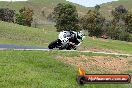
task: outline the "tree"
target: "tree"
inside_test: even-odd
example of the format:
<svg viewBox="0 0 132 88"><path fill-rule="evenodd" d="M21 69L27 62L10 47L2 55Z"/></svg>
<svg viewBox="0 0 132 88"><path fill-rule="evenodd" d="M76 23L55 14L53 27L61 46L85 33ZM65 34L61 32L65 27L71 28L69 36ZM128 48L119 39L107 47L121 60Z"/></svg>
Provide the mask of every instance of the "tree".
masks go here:
<svg viewBox="0 0 132 88"><path fill-rule="evenodd" d="M117 7L113 10L112 9L112 14L114 18L113 21L119 22L120 21L124 21L125 17L124 19L125 15L129 12L128 11L123 5L120 5Z"/></svg>
<svg viewBox="0 0 132 88"><path fill-rule="evenodd" d="M19 10L19 14L16 14L16 23L22 25L27 26L31 26L31 24L33 20L33 14L34 14L32 9L26 8L25 7Z"/></svg>
<svg viewBox="0 0 132 88"><path fill-rule="evenodd" d="M3 21L10 22L14 22L15 11L8 8L1 8L0 11L0 19Z"/></svg>
<svg viewBox="0 0 132 88"><path fill-rule="evenodd" d="M105 20L105 18L100 14L99 10L100 6L96 6L94 10L89 10L87 14L83 17L82 16L81 23L82 27L84 30L88 30L89 34L89 36L95 36L100 37L101 33L102 35L102 30L103 24Z"/></svg>
<svg viewBox="0 0 132 88"><path fill-rule="evenodd" d="M100 5L96 5L95 8L96 11L99 11L100 7Z"/></svg>
<svg viewBox="0 0 132 88"><path fill-rule="evenodd" d="M108 29L108 34L111 38L112 39L125 41L129 41L129 38L130 34L126 31L127 27L125 25L121 24L111 24Z"/></svg>
<svg viewBox="0 0 132 88"><path fill-rule="evenodd" d="M127 26L127 30L126 31L132 34L132 13L129 12L126 16L125 14L125 25Z"/></svg>
<svg viewBox="0 0 132 88"><path fill-rule="evenodd" d="M113 19L111 22L111 24L109 28L108 29L108 35L113 39L121 40L126 41L131 41L132 39L131 40L132 26L132 14L129 12L128 11L124 6L121 5L117 7L112 11Z"/></svg>
<svg viewBox="0 0 132 88"><path fill-rule="evenodd" d="M56 23L55 27L57 28L57 31L67 30L68 31L76 31L80 29L78 23L78 14L75 6L70 4L60 3L54 8L53 16L54 14L53 18L54 17Z"/></svg>

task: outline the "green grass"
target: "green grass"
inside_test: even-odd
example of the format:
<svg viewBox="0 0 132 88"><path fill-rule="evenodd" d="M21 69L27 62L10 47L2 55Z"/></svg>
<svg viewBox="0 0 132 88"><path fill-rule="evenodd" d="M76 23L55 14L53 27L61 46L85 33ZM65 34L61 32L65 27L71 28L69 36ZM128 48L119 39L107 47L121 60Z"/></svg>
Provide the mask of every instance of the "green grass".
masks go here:
<svg viewBox="0 0 132 88"><path fill-rule="evenodd" d="M47 46L47 44L51 41L56 39L57 37L57 33L55 33L55 29L53 25L48 25L43 28L44 29L39 29L30 27L26 27L15 24L10 23L0 22L0 41L1 39L0 43L3 44L1 43L8 44L12 44L27 45L34 45L43 46Z"/></svg>
<svg viewBox="0 0 132 88"><path fill-rule="evenodd" d="M106 40L98 38L93 40L92 38L86 37L81 46L82 49L85 50L83 49L87 50L93 48L102 49L106 50L104 49L109 50L111 50L117 52L115 51L119 52L117 51L123 51L125 53L131 53L132 55L132 43L130 43L123 41L114 40L108 39Z"/></svg>
<svg viewBox="0 0 132 88"><path fill-rule="evenodd" d="M61 52L54 52L56 51L51 52L35 51L0 51L0 88L81 88L79 87L84 88L128 88L129 84L90 84L82 86L79 86L76 82L76 77L78 73L76 68L69 65L65 64L61 62L54 58ZM64 54L68 54L67 55L71 52L68 52Z"/></svg>
<svg viewBox="0 0 132 88"><path fill-rule="evenodd" d="M30 27L22 26L15 24L3 22L0 22L0 44L8 44L25 45L29 45L40 46L47 47L48 44L52 41L56 39L57 39L58 35L58 33L54 30L56 30L54 26L55 25L45 25L43 29L39 29ZM105 49L106 50L111 50L116 52L120 51L124 53L128 53L132 54L132 43L130 43L122 41L113 40L107 39L109 40L98 39L98 38L93 40L92 38L88 37L86 37L83 42L81 46L78 48L81 50L89 50L95 48L96 48L101 51L101 50Z"/></svg>

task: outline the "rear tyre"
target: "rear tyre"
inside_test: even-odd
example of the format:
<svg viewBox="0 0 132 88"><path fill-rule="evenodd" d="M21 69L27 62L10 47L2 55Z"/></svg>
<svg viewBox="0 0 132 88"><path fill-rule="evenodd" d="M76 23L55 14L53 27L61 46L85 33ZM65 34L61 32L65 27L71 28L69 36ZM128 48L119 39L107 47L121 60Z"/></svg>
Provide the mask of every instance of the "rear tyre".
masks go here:
<svg viewBox="0 0 132 88"><path fill-rule="evenodd" d="M58 41L59 40L56 40L52 42L48 45L49 50L50 49L52 49L57 47Z"/></svg>

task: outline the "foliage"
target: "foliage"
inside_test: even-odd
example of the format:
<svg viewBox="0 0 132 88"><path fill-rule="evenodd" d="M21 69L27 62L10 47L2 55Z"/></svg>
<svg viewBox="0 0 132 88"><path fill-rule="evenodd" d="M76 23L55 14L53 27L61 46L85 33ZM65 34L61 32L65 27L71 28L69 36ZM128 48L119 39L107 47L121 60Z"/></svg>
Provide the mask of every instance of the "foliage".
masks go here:
<svg viewBox="0 0 132 88"><path fill-rule="evenodd" d="M57 28L57 31L67 30L68 31L72 30L73 31L74 30L75 31L79 30L78 19L78 14L75 6L70 4L60 3L54 8L54 13L53 11L55 21L56 23L55 27Z"/></svg>
<svg viewBox="0 0 132 88"><path fill-rule="evenodd" d="M125 17L125 25L127 26L127 30L126 31L132 34L132 13L130 11Z"/></svg>
<svg viewBox="0 0 132 88"><path fill-rule="evenodd" d="M0 20L8 22L14 22L14 18L15 12L14 10L10 10L9 8L1 8L0 11Z"/></svg>
<svg viewBox="0 0 132 88"><path fill-rule="evenodd" d="M93 10L89 10L87 14L83 17L82 18L80 22L81 22L82 27L84 30L88 30L89 34L89 36L95 36L99 37L102 33L102 29L105 19L100 13L99 10L100 6L99 5L95 6L95 9Z"/></svg>
<svg viewBox="0 0 132 88"><path fill-rule="evenodd" d="M111 22L111 26L110 24L111 27L108 28L108 34L112 39L116 39L126 41L132 41L131 37L132 29L132 14L129 12L128 11L124 6L121 5L117 7L112 11L113 19Z"/></svg>
<svg viewBox="0 0 132 88"><path fill-rule="evenodd" d="M99 11L100 7L100 5L96 5L95 8L96 11Z"/></svg>
<svg viewBox="0 0 132 88"><path fill-rule="evenodd" d="M28 8L24 8L26 7L23 8L19 10L19 14L16 14L16 23L22 25L27 26L31 26L31 24L33 20L33 14L34 14L32 9Z"/></svg>
<svg viewBox="0 0 132 88"><path fill-rule="evenodd" d="M111 39L119 40L126 41L131 41L131 37L129 36L131 36L129 32L125 31L127 30L127 26L120 24L111 24L108 28L108 32L107 32Z"/></svg>
<svg viewBox="0 0 132 88"><path fill-rule="evenodd" d="M118 22L122 20L124 21L124 16L127 14L128 10L122 5L120 5L117 7L113 10L112 9L112 14L116 22L117 21Z"/></svg>
<svg viewBox="0 0 132 88"><path fill-rule="evenodd" d="M119 6L112 10L111 15L112 13L113 19L111 20L105 20L105 18L101 15L99 11L100 7L99 5L96 5L94 10L89 10L87 14L83 17L82 18L80 21L80 23L82 27L84 30L88 30L89 34L89 36L93 36L100 37L101 35L105 35L110 37L109 38L117 40L128 41L132 41L132 13L129 12L123 5L119 5Z"/></svg>

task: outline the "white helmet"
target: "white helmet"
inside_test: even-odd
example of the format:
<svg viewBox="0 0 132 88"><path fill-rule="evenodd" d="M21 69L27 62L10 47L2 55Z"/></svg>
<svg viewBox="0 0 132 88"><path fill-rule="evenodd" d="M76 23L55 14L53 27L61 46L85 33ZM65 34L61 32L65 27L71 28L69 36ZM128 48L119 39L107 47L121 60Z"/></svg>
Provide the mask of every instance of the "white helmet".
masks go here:
<svg viewBox="0 0 132 88"><path fill-rule="evenodd" d="M82 31L78 32L77 33L77 39L78 39L82 41L85 37Z"/></svg>

